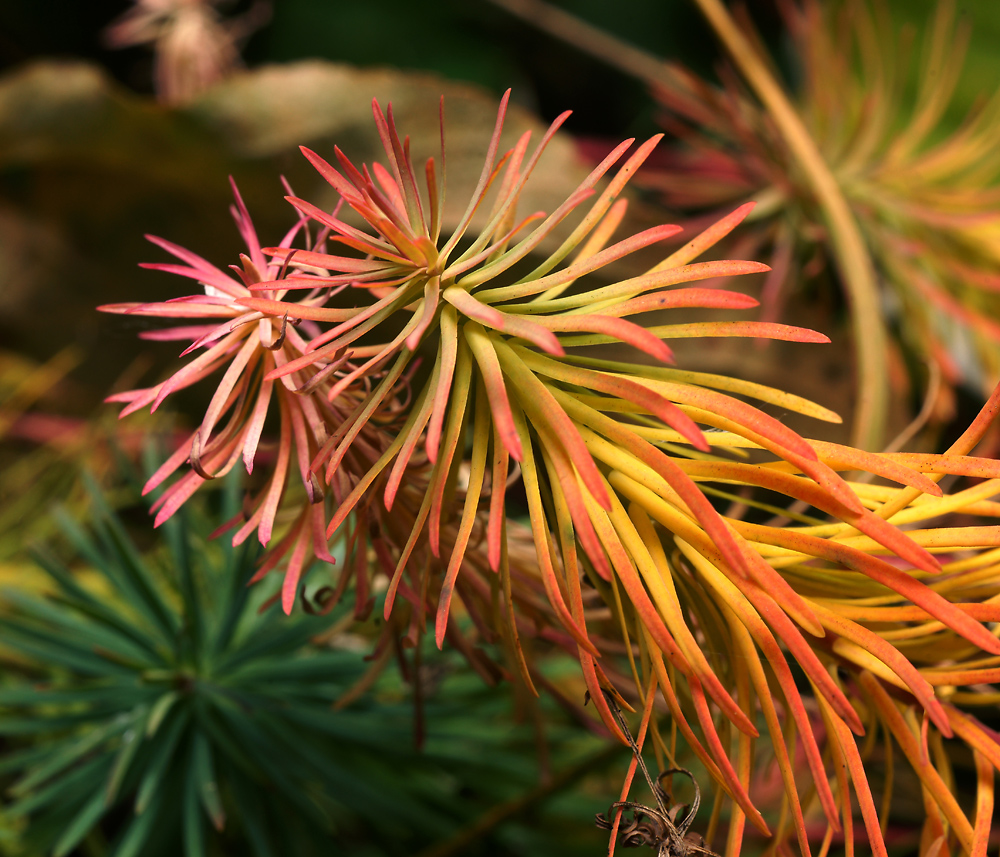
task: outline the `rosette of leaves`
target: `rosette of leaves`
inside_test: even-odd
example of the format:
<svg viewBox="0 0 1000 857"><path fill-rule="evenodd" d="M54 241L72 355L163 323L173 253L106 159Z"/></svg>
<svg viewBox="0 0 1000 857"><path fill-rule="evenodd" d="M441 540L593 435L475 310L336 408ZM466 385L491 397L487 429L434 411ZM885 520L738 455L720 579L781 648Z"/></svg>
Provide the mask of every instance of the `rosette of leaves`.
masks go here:
<svg viewBox="0 0 1000 857"><path fill-rule="evenodd" d="M555 212L519 216L517 199L564 117L556 121L533 151L527 134L501 156L504 97L478 186L456 228L444 230L444 164L429 158L420 172L389 111L373 105L388 164L356 165L335 149L335 165L309 150L305 154L340 197L331 213L295 196L289 201L319 227L325 248L263 247L276 278L251 281L228 307L272 328L312 324L299 354L257 376L302 398L354 396L347 419L329 425L304 474L333 496L325 536L349 542L359 570L371 560L388 581L384 615L415 644L431 619L437 644L449 638L487 675L474 642L501 638L513 669L531 689L537 684L526 634L577 650L591 697L609 729L624 738L602 691L621 679L612 653L625 651L637 694L649 709L659 693L682 737L734 807L727 852L738 853L745 819L780 842L794 831L804 854L810 851L805 815L818 802L832 835L850 824L840 818L852 803L843 758L874 848L883 842L857 738L879 723L908 749L915 746L887 707L870 723L857 710L881 691L924 714L937 735L957 735L992 762L996 743L979 723L959 728L926 674L946 664L934 660L933 634L948 640L948 675L975 683L990 676L1000 643L986 624L1000 618L990 590L997 526L951 526L950 513L996 518L1000 464L969 456L996 412L1000 393L947 456L881 455L804 438L746 399L834 422L838 417L812 402L746 381L673 368L666 340L676 337L759 336L823 343L822 334L769 322L720 321L642 326L626 318L678 307L744 309L756 302L739 292L686 285L703 279L768 270L756 262L694 260L737 227L751 207L744 204L637 277L595 285L611 263L677 233L666 225L614 242L627 205L620 191L658 143L654 137L626 156L632 140L617 147ZM785 788L786 809L774 831L749 796L758 711L766 724ZM963 848L986 815L961 825L936 768L910 756L934 806L942 807ZM524 490L534 555L528 559L505 487L517 475ZM958 585L935 583L956 550L977 569ZM887 636L873 604L903 609L906 634ZM799 741L816 791L801 795L792 760ZM981 485L946 493L936 484L944 474L986 479ZM611 343L643 352L642 362L579 349ZM283 588L286 610L295 603L300 578L288 570ZM458 634L455 604L473 623L468 637ZM860 471L888 483L873 487L849 475ZM328 607L350 579L343 571ZM378 430L379 445L364 443L367 430ZM928 529L901 530L926 520Z"/></svg>
<svg viewBox="0 0 1000 857"><path fill-rule="evenodd" d="M154 409L169 395L226 367L200 427L147 482L149 492L189 461L192 470L171 485L155 505L160 525L208 479L224 474L240 460L252 471L267 413L279 404L278 458L264 488L248 503L248 517L233 539L238 544L256 529L260 542L269 543L279 508L305 507L260 571L266 572L288 555L283 603L290 610L303 564L310 553L332 560L317 530L326 491L337 505L325 530L330 538L350 519L349 545L363 532L395 532L389 610L402 568L425 533L433 558L440 557L444 497L453 495L463 452L458 442L475 400L480 408L474 434L472 486L459 521L445 581L454 581L474 525L485 480L483 463L495 425L497 437L489 484L501 485L523 449L514 414L527 404L533 432L539 430L535 412L538 377L551 377L552 363L528 366L540 351L563 357L566 346L621 339L664 361L671 358L664 336L750 335L822 342L822 335L785 326L722 322L649 331L621 317L672 307L746 307L754 302L739 293L695 288L664 292L664 287L729 274L761 271L754 262L686 264L734 227L749 209L740 209L643 276L586 296L558 297L578 278L678 231L666 225L606 247L625 212L622 188L659 139L643 144L599 194L594 185L626 153L631 141L621 145L555 213L515 223L517 197L563 118L556 122L527 161L528 133L509 154L497 157L506 104L505 95L480 182L459 225L445 241L441 236L444 187L429 160L426 201L417 193L413 165L391 123L376 106L375 115L397 178L378 164L372 167L379 184L350 167L359 187L344 198L386 235L370 236L300 199L296 205L323 225L322 242L337 242L368 257L342 256L289 246L301 224L265 260L249 216L238 197L233 213L251 255L242 257L238 282L198 256L161 239L151 239L188 264L148 265L200 281L206 293L155 304L116 304L100 308L110 312L190 319L222 318L224 322L145 332L150 340L190 339L186 354L204 351L160 385L110 397L128 403L123 415L149 404ZM641 390L639 383L568 362L562 371L650 405L691 444L706 447L694 422L666 397ZM553 230L591 196L594 202L570 236L521 285L469 294L528 257ZM500 188L487 224L467 249L457 250L473 218L502 173ZM436 349L435 367L419 392L408 393L419 350ZM490 565L500 564L503 514L491 514L488 537ZM285 499L293 456L311 508ZM360 336L376 337L399 313L410 315L391 343L358 344ZM554 439L569 418L557 405L544 436ZM596 471L588 453L581 457L589 487L601 498ZM506 386L513 373L527 382L523 395L509 403ZM693 385L676 385L675 395L716 401ZM317 156L310 156L340 191L346 181ZM444 597L436 631L441 640L450 600ZM551 562L542 561L546 586L553 597ZM576 312L591 299L604 303L602 311ZM381 480L382 504L371 503L376 478ZM308 290L297 303L282 299L291 290ZM492 511L503 510L503 492L494 491ZM575 263L553 271L576 248ZM364 528L357 521L370 513L377 519ZM628 364L622 372L642 373L641 364ZM453 391L460 393L454 407L447 408ZM833 420L828 411L800 405ZM512 240L538 220L526 236ZM523 343L537 349L522 355Z"/></svg>
<svg viewBox="0 0 1000 857"><path fill-rule="evenodd" d="M665 226L610 244L625 203L614 198L656 142L640 147L599 194L590 188L626 151L623 144L596 170L560 212L519 221L514 213L518 193L540 156L545 140L530 154L524 137L505 159L494 160L504 105L479 186L457 231L442 240L435 163L427 162L426 197L422 197L406 142L376 105L389 165L358 168L337 150L338 169L309 151L306 155L372 231L365 233L297 198L291 202L331 231L330 240L364 253L372 268L358 283L380 298L313 341L307 354L275 375L323 362L367 335L357 375L389 366L378 399L421 352L434 361L405 429L330 520L329 535L382 483L385 507L391 508L399 473L421 442L433 468L420 515L391 576L386 616L426 519L430 552L440 558L445 577L432 585L439 646L448 626L450 604L473 530L481 519L483 486L503 484L513 459L520 466L540 571L556 615L576 642L592 697L613 729L600 687L599 645L589 637L581 581L594 585L623 622L626 644L647 653L637 691L659 686L689 745L753 824L767 828L729 758L707 705L710 697L746 736L757 734L750 715L760 704L782 769L792 822L804 853L809 849L800 800L784 743L790 730L801 740L831 830L839 828L846 788L835 799L814 727L781 647L803 671L855 775L864 769L850 733L866 730L850 700L858 692L831 679L829 668L838 661L881 689L868 668L910 695L944 735L954 728L912 661L860 621L864 614L823 603L811 579L812 563L861 574L867 582L843 599L854 606L877 592L890 599L902 598L936 618L976 655L1000 655L1000 644L981 622L996 609L986 604L976 619L920 579L942 569L930 551L951 539L986 554L999 538L995 526L962 532L939 528L911 537L887 522L934 519L944 507L995 516L996 507L977 504L998 491L992 482L974 496L945 497L928 473L1000 475L995 463L965 459L876 456L839 446L807 441L733 394L743 394L833 420L829 412L770 389L671 368L567 353L565 348L619 341L665 364L672 359L661 340L680 335L763 335L816 341L808 332L775 325L727 323L641 328L623 317L679 305L736 307L750 303L737 293L672 287L705 277L761 270L750 262L694 263L696 257L735 227L748 210L738 209L640 277L595 288L570 288L611 261L673 233ZM816 512L799 518L806 527L768 526L721 516L706 496L739 484L802 501ZM713 621L695 603L736 624L723 650L751 659L764 653L747 705L723 688L740 684L730 669L722 682L697 639ZM503 572L505 505L492 491L483 536L491 567ZM525 274L511 273L576 207L585 207L579 222L559 247ZM449 496L459 493L458 455L467 436L468 471L456 538L445 544L438 533ZM837 474L856 468L908 486L874 497ZM493 182L499 186L484 230L460 253L462 232ZM666 664L681 675L706 745L693 734ZM245 297L242 304L271 314L303 312L292 305ZM316 459L332 468L349 447L349 432ZM302 260L336 273L350 258L324 254ZM791 722L782 723L771 702L770 669ZM913 572L902 572L873 553L892 552ZM752 462L733 460L741 448L762 451ZM305 275L298 287L315 289L325 278ZM992 405L963 444L982 431L992 415ZM710 436L714 452L698 424L722 430ZM693 591L677 594L687 572ZM393 331L392 338L373 339L382 326ZM274 247L275 258L286 259L292 252ZM854 781L862 801L866 783ZM926 493L925 509L913 502Z"/></svg>
<svg viewBox="0 0 1000 857"><path fill-rule="evenodd" d="M143 331L141 338L154 341L189 340L181 355L200 354L155 386L112 395L107 401L125 402L122 418L148 405L153 412L168 396L225 369L200 425L146 481L143 494L165 484L187 463L191 468L170 484L153 505L156 527L166 521L206 482L223 476L240 462L251 475L258 456L268 461L265 482L246 499L240 511L223 529L235 528L232 545L240 545L254 532L262 545L269 545L279 515L295 517L278 525L282 536L260 565L261 576L281 564L287 581L281 596L286 613L291 610L300 576L314 557L334 563L324 531L330 500L311 463L328 439L367 406L370 378L327 396L333 381L353 368L346 355L322 371L285 372L276 384L272 376L276 369L293 363L309 351L309 340L321 334L314 322L303 318L311 308L329 301L337 289L327 285L301 298L301 314L274 316L247 308L238 301L250 295L249 286L261 282L281 282L267 294L282 298L284 278L303 271L286 263L267 264L251 218L235 185L231 181L236 203L230 210L248 249L230 275L190 251L152 235L147 238L186 264L149 264L143 266L197 280L205 293L154 303L121 303L98 307L103 312L187 320L184 326ZM373 414L370 408L353 436L355 442L340 481L332 485L333 501L340 502L344 484L354 483L391 442L393 426L400 414L390 406ZM377 519L369 522L363 512L350 532L343 532L346 558L366 556L358 535L379 528ZM347 565L357 570L359 613L369 602L364 561ZM261 441L268 417L277 423L277 448ZM279 244L289 248L304 224L299 221Z"/></svg>
<svg viewBox="0 0 1000 857"><path fill-rule="evenodd" d="M504 485L513 462L521 466L540 565L550 599L571 632L590 650L559 589L548 539L541 484L558 486L558 513L606 579L610 568L590 517L612 510L610 494L583 433L637 450L643 440L613 413L641 413L678 443L707 451L708 445L687 409L713 408L752 422L779 447L798 444L776 420L734 398L711 391L712 386L757 394L835 421L827 411L758 386L650 366L566 355L566 348L621 341L664 363L673 362L664 340L673 336L758 336L824 342L822 335L789 326L722 322L645 328L623 317L675 307L747 307L755 302L740 293L717 289L672 287L697 280L765 270L755 262L691 262L740 223L750 207L738 209L640 277L574 294L567 292L577 280L679 231L675 226L658 227L608 245L626 210L621 188L659 141L657 136L640 146L599 193L594 186L627 152L633 141L621 144L556 212L517 219L516 200L565 115L556 120L530 156L528 133L505 156L497 157L506 101L504 97L479 184L457 228L446 239L441 233L443 189L433 158L426 163L426 196L421 196L408 146L376 103L374 111L390 165L357 168L337 149L342 173L311 151L305 153L343 199L374 231L366 233L298 198L289 201L328 230L328 240L364 254L365 259L266 247L273 257L327 269L328 275L305 274L252 286L252 291L340 286L348 280L380 299L354 308L313 308L265 297L240 297L239 304L268 315L334 323L310 343L307 353L264 376L275 379L312 367L324 375L340 369L345 349L358 364L328 389L333 398L371 372L384 371L363 416L391 399L399 378L425 351L431 365L402 430L334 514L326 530L331 537L359 504L368 504L377 484L386 510L391 510L404 473L422 446L430 485L391 578L387 614L412 550L424 534L434 557L449 556L437 608L436 633L439 645L446 630L451 596L487 486ZM468 481L455 544L443 552L440 532L448 513L446 498L456 494L464 435L471 429ZM588 200L587 210L555 251L512 284L496 285L551 236L557 227ZM363 423L359 418L349 429L337 431L313 462L331 483ZM504 544L504 494L491 490L485 540L491 568L500 569ZM707 500L693 498L694 484L671 469L670 480L694 502L700 522L730 545ZM494 186L498 187L484 227L460 250L468 226ZM379 342L378 333L392 327L393 338ZM826 480L833 473L806 465Z"/></svg>
<svg viewBox="0 0 1000 857"><path fill-rule="evenodd" d="M473 678L448 677L449 665L425 662L423 669L436 669L444 697L423 699L424 748L416 748L411 690L390 677L371 688L372 669L353 645L340 648L313 638L330 638L330 618L260 610L263 592L248 586L260 548L205 541L211 514L204 501L163 526L163 548L143 556L95 486L89 486L93 521L87 530L62 513L61 532L78 559L89 565L93 585L81 586L79 572L45 549L35 557L52 584L47 597L7 587L0 639L7 677L0 691L0 732L6 743L0 771L8 786L5 825L23 854L198 855L227 853L313 855L328 853L331 844L371 854L408 854L459 834L482 814L499 816L477 828L486 837L496 822L568 785L608 758L598 741L572 734L552 720L547 730L551 779L538 786L537 744L528 727L512 726L509 705ZM542 853L562 853L559 837L576 842L577 819L559 834L510 829L490 846L508 852L504 835ZM234 514L241 496L232 478L222 493L224 515Z"/></svg>

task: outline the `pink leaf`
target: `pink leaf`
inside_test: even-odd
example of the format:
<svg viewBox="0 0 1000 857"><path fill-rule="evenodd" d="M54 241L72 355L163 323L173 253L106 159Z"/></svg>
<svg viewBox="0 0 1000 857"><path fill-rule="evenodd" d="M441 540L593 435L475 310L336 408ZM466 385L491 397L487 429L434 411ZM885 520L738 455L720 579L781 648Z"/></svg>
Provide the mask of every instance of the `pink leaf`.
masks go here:
<svg viewBox="0 0 1000 857"><path fill-rule="evenodd" d="M536 319L536 324L554 331L592 331L613 337L640 350L665 363L673 363L673 353L668 346L641 326L612 316L592 314L586 315L541 316Z"/></svg>
<svg viewBox="0 0 1000 857"><path fill-rule="evenodd" d="M489 336L479 324L471 322L463 326L464 335L477 362L489 401L496 433L505 450L517 461L522 461L523 453L519 437L514 423L502 370Z"/></svg>

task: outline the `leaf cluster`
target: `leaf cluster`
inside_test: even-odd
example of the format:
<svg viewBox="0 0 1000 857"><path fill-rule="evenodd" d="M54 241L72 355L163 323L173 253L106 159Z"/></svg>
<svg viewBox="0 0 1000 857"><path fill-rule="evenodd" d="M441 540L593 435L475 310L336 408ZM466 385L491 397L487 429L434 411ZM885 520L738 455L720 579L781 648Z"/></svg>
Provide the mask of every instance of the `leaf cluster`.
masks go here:
<svg viewBox="0 0 1000 857"><path fill-rule="evenodd" d="M266 460L267 473L232 520L236 543L277 538L254 578L282 570L281 606L292 612L311 555L340 566L338 581L323 593L322 610L332 610L353 583L356 615L368 615L376 586L386 583L380 646L451 642L489 682L515 677L532 693L542 684L533 644L553 644L577 655L587 690L607 728L625 741L604 692L629 687L649 718L655 697L669 710L674 742L681 736L717 786L716 807L732 802L727 856L739 853L746 823L778 843L794 834L804 855L810 854L808 813L821 810L829 836L852 830L852 799L861 806L866 834L878 854L886 847L858 738L891 734L928 792L927 837L951 839L970 851L985 823L993 783L984 777L972 816L948 797L946 757L923 765L920 747L958 735L984 765L1000 763L990 732L937 689L952 678L966 706L990 700L1000 646L994 629L997 526L955 524L956 513L991 522L999 516L1000 464L970 455L1000 409L1000 389L961 438L943 455L878 454L803 437L766 412L769 405L836 422L836 415L802 398L738 379L674 368L666 339L744 335L822 343L821 334L767 322L711 321L643 326L627 317L686 308L750 308L756 301L736 291L686 285L692 281L765 271L757 263L694 261L737 228L752 206L741 206L638 275L599 285L613 262L654 247L677 230L666 225L615 241L627 204L621 192L658 141L620 144L553 213L516 214L520 195L565 116L556 120L533 150L527 133L501 154L505 95L473 196L454 227L445 228L443 153L419 169L391 113L372 103L386 162L356 165L336 147L332 160L304 152L338 196L332 211L288 194L301 219L278 246L262 247L238 194L234 215L248 247L234 278L180 247L155 240L184 263L152 266L202 283L204 293L155 304L117 304L105 311L197 320L151 336L190 342L191 361L159 385L114 396L132 411L221 371L222 377L201 425L145 486L150 491L191 463L156 501L157 525L165 524L199 488L243 462L248 470ZM783 812L769 820L750 797L762 720L784 787ZM506 489L518 482L527 508L527 529ZM798 747L815 789L802 793L795 761ZM261 440L269 414L278 435L273 446ZM620 354L578 349L612 343ZM913 733L918 711L927 726ZM657 737L660 754L675 752Z"/></svg>
<svg viewBox="0 0 1000 857"><path fill-rule="evenodd" d="M534 741L510 725L510 709L472 680L445 680L444 698L425 701L425 750L416 747L410 689L390 677L365 696L373 669L353 647L330 642L330 619L304 612L289 618L260 608L263 592L247 587L259 550L207 542L205 502L173 518L163 529L163 549L143 556L118 517L91 483L92 522L86 530L63 512L58 523L72 553L91 567L98 586L82 586L78 572L47 549L37 551L37 561L53 587L49 598L9 589L3 593L6 614L0 624L0 648L11 670L0 692L0 733L8 744L0 770L10 784L5 825L18 829L18 854L105 853L109 855L206 854L305 855L327 853L332 844L363 854L404 854L453 835L479 813L535 787ZM551 732L556 764L587 770L594 762L594 742L567 741ZM221 495L223 514L232 514L240 501L237 485L230 479Z"/></svg>

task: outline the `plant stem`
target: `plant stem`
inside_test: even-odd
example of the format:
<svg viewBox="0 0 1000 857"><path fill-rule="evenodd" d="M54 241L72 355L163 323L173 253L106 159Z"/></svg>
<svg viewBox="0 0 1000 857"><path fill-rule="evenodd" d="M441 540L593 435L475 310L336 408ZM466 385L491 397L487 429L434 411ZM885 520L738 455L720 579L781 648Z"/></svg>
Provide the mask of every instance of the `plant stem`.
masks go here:
<svg viewBox="0 0 1000 857"><path fill-rule="evenodd" d="M534 807L555 793L575 783L585 774L604 765L621 753L622 747L616 742L604 747L575 764L565 768L547 781L524 793L495 806L445 841L431 846L420 852L416 857L452 857L466 852L471 845L497 826L522 812Z"/></svg>
<svg viewBox="0 0 1000 857"><path fill-rule="evenodd" d="M857 223L837 181L791 102L752 44L742 33L721 0L694 0L771 116L810 184L827 222L835 258L850 304L857 359L858 397L853 426L852 445L871 450L879 449L884 441L888 406L887 335L882 318L874 266Z"/></svg>
<svg viewBox="0 0 1000 857"><path fill-rule="evenodd" d="M494 4L519 17L536 27L623 72L646 82L674 86L678 84L672 64L580 19L567 11L539 0L490 0Z"/></svg>
<svg viewBox="0 0 1000 857"><path fill-rule="evenodd" d="M868 450L880 449L885 439L888 406L887 333L883 323L874 267L857 223L837 181L786 94L752 44L745 38L720 0L694 0L768 110L810 185L829 228L835 260L850 303L857 361L858 395L852 430L852 444ZM490 0L495 4L607 63L650 84L678 87L674 65L540 0Z"/></svg>

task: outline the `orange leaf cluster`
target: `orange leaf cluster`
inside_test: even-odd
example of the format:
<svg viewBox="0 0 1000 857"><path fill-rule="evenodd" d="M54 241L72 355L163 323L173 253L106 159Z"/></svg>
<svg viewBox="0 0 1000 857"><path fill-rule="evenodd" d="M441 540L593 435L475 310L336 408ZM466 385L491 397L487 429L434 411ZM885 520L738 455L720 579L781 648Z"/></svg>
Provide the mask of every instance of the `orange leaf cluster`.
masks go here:
<svg viewBox="0 0 1000 857"><path fill-rule="evenodd" d="M539 676L519 641L530 634L577 653L587 687L607 727L621 733L602 691L622 682L625 663L647 708L659 692L677 730L733 805L727 853L739 853L744 821L779 839L794 831L803 854L810 854L809 812L816 805L831 836L852 830L849 776L873 849L885 850L858 738L882 730L899 744L927 791L929 834L970 852L982 842L993 791L989 765L1000 761L996 736L965 709L989 698L999 662L1000 528L950 525L951 515L997 517L1000 464L969 456L1000 405L999 392L958 444L945 455L879 455L802 438L748 399L836 421L819 405L756 384L674 368L667 340L673 336L761 336L822 343L823 335L774 323L722 322L644 327L626 317L676 307L745 308L755 303L743 294L686 283L768 270L754 261L697 262L698 257L737 227L751 206L741 206L639 276L598 286L588 276L675 233L669 225L612 243L626 208L620 191L658 141L618 146L555 212L518 217L517 198L565 116L558 119L531 152L529 134L500 155L505 95L477 189L454 230L444 224L444 151L418 171L389 111L373 106L388 165L357 166L335 149L336 167L309 150L305 154L340 197L332 213L290 195L301 219L280 244L262 249L238 194L234 215L249 248L234 278L180 247L153 239L184 263L151 266L199 281L205 293L155 304L119 304L102 310L201 321L155 333L153 338L189 340L190 363L155 387L111 397L133 411L216 373L223 375L200 426L149 481L150 491L190 463L156 502L158 524L204 484L242 461L248 470L266 462L266 483L249 497L233 541L256 535L269 549L257 576L283 569L282 605L291 611L312 557L341 566L338 581L317 599L328 608L353 584L359 616L372 605L375 574L385 583L383 649L398 637L415 646L431 624L436 642L452 641L488 679L519 676L532 690ZM765 724L784 785L786 809L774 831L749 796L758 726ZM953 735L975 750L980 800L970 820L948 790L947 757L933 748ZM641 359L611 359L586 347L610 343L642 353ZM516 481L524 495L530 537L508 492ZM980 481L947 493L936 484L945 474ZM507 660L495 664L475 644L499 642ZM878 486L854 478L858 470L882 479Z"/></svg>

